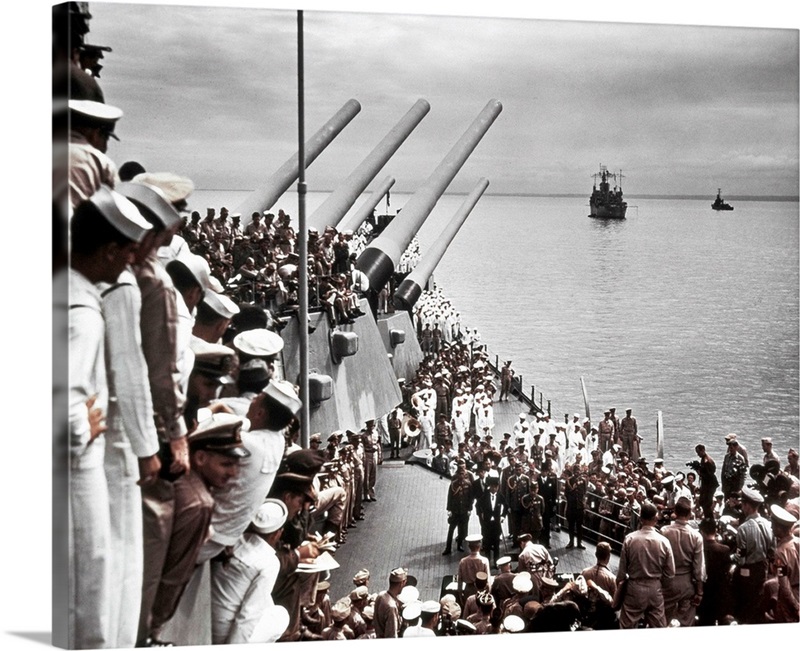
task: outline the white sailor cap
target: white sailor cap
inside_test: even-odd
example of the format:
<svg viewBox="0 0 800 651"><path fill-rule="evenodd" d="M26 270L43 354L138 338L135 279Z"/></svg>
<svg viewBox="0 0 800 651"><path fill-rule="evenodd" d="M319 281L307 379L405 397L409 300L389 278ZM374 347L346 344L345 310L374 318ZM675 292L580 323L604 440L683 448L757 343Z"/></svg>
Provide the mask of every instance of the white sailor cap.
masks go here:
<svg viewBox="0 0 800 651"><path fill-rule="evenodd" d="M512 562L512 560L510 556L503 556L496 561L496 566L499 567Z"/></svg>
<svg viewBox="0 0 800 651"><path fill-rule="evenodd" d="M523 619L516 615L509 615L504 618L503 623L503 628L510 633L517 633L523 631L525 627L525 623Z"/></svg>
<svg viewBox="0 0 800 651"><path fill-rule="evenodd" d="M799 520L796 517L784 508L777 504L772 504L770 508L772 519L787 526L791 526Z"/></svg>
<svg viewBox="0 0 800 651"><path fill-rule="evenodd" d="M465 631L467 635L472 634L476 634L477 630L476 626L472 623L465 619L456 619L455 624L456 630Z"/></svg>
<svg viewBox="0 0 800 651"><path fill-rule="evenodd" d="M123 195L105 186L101 186L88 200L116 230L133 242L141 242L148 230L152 228L151 224L143 217L137 207Z"/></svg>
<svg viewBox="0 0 800 651"><path fill-rule="evenodd" d="M259 508L254 517L252 523L252 527L258 532L264 534L273 533L282 527L285 523L288 512L286 505L282 501L272 498L268 498Z"/></svg>
<svg viewBox="0 0 800 651"><path fill-rule="evenodd" d="M181 265L186 268L205 293L216 292L222 292L222 287L219 281L211 276L209 265L205 258L196 254L189 252L188 249L182 249L178 256L167 264L168 271L171 265Z"/></svg>
<svg viewBox="0 0 800 651"><path fill-rule="evenodd" d="M402 604L406 605L415 601L418 601L420 594L418 589L415 586L407 585L402 588L402 589L398 595L398 599Z"/></svg>
<svg viewBox="0 0 800 651"><path fill-rule="evenodd" d="M410 622L415 620L420 616L422 611L421 608L422 602L418 601L413 601L404 606L402 613L402 618L405 620Z"/></svg>
<svg viewBox="0 0 800 651"><path fill-rule="evenodd" d="M273 356L280 352L284 346L283 339L276 333L264 328L259 328L245 331L238 334L233 338L233 343L237 350L245 354L257 357L268 357Z"/></svg>
<svg viewBox="0 0 800 651"><path fill-rule="evenodd" d="M421 612L429 614L435 614L440 612L441 607L439 602L434 600L427 600L421 603Z"/></svg>
<svg viewBox="0 0 800 651"><path fill-rule="evenodd" d="M470 543L482 542L482 538L481 534L470 534L464 538L465 542Z"/></svg>
<svg viewBox="0 0 800 651"><path fill-rule="evenodd" d="M240 308L229 297L224 294L213 291L205 293L203 301L210 309L223 318L230 319L240 312Z"/></svg>
<svg viewBox="0 0 800 651"><path fill-rule="evenodd" d="M161 189L145 183L129 181L117 184L116 191L123 195L131 201L146 215L158 221L162 227L168 230L174 227L181 222L180 214L171 204Z"/></svg>
<svg viewBox="0 0 800 651"><path fill-rule="evenodd" d="M530 592L533 588L533 584L532 580L529 575L527 576L524 574L517 574L512 581L512 588L517 592L523 594Z"/></svg>
<svg viewBox="0 0 800 651"><path fill-rule="evenodd" d="M262 391L273 404L279 405L284 411L293 416L301 409L302 403L294 389L294 385L289 382L281 380L272 380Z"/></svg>

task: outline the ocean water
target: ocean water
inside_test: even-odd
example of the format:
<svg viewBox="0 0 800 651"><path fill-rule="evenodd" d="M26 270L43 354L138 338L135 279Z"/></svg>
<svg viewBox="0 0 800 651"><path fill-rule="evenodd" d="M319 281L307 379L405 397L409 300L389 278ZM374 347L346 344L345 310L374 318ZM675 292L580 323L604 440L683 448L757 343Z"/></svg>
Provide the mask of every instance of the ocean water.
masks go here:
<svg viewBox="0 0 800 651"><path fill-rule="evenodd" d="M658 410L663 416L666 461L676 466L694 458L693 445L702 440L719 464L725 449L724 434L737 432L754 462L761 460L760 437L771 436L782 460L790 446L798 446L800 403L798 384L800 325L800 270L797 202L737 201L733 212L716 213L710 209L713 193L705 200L628 198L628 219L615 221L590 219L587 198L483 196L434 271L435 280L461 313L464 325L477 328L493 356L510 360L529 392L533 384L560 422L565 413L584 412L580 376L586 381L593 421L600 420L604 409L614 405L621 417L629 406L638 419L643 451L651 460L655 455L655 426ZM423 253L464 200L464 196L444 195L419 233ZM204 214L206 205L235 207L248 192L196 191L191 205ZM297 215L297 199L289 192L273 207ZM306 204L308 215L325 200L325 193L308 193ZM401 207L409 195L392 195L390 213Z"/></svg>

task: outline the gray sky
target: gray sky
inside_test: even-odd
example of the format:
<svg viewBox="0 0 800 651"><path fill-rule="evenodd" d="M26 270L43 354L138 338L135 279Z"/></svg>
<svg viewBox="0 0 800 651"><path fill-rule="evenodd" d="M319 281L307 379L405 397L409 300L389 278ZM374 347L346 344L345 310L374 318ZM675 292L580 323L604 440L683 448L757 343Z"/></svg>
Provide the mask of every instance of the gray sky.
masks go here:
<svg viewBox="0 0 800 651"><path fill-rule="evenodd" d="M350 98L358 99L363 109L307 171L308 190L330 190L360 162L421 96L430 102L432 110L375 179L391 174L398 179L393 191L413 192L429 175L490 99L500 99L504 109L452 184L449 191L470 191L480 176L489 177L493 193L586 193L600 163L624 171L626 193L711 194L720 186L726 195L798 194L798 31L789 18L786 29L708 27L305 11L306 136L310 136ZM252 189L296 152L296 12L287 9L191 7L92 3L91 42L112 46L100 79L108 101L126 112L117 130L123 142L113 143L109 152L118 163L135 158L152 170L171 170L189 175L200 188ZM335 3L334 7L357 8L365 3Z"/></svg>

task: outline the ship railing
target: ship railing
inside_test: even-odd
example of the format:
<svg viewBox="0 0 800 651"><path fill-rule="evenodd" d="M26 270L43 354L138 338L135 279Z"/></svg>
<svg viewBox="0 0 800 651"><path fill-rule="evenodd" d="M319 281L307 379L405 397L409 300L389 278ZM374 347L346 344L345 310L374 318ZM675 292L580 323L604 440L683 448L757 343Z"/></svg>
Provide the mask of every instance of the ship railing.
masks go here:
<svg viewBox="0 0 800 651"><path fill-rule="evenodd" d="M619 553L625 536L632 531L638 530L638 514L634 512L627 523L600 512L600 505L604 502L612 506L614 512L621 512L626 504L587 490L586 495L582 530L583 534L583 539L596 544L602 541L608 542L615 553ZM564 482L559 480L559 493L556 511L556 520L559 526L566 530L568 526L566 515L566 499L564 493Z"/></svg>
<svg viewBox="0 0 800 651"><path fill-rule="evenodd" d="M510 393L514 395L528 407L530 413L546 413L552 416L551 400L544 397L542 391L538 391L538 400L536 386L532 385L526 390L522 374L515 374L512 380L512 384ZM492 353L484 343L489 359L489 365L493 372L500 378L501 372L501 356Z"/></svg>

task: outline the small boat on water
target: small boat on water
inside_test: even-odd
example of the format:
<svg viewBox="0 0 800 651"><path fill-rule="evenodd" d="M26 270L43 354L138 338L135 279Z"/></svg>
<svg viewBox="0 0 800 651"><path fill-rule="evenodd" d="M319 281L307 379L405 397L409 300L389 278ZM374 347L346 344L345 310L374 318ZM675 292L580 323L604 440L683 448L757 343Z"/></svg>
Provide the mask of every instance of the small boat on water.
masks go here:
<svg viewBox="0 0 800 651"><path fill-rule="evenodd" d="M617 174L608 171L605 165L600 165L600 171L592 176L595 180L590 200L590 217L617 219L624 219L626 215L627 203L623 199L621 180L623 176L621 171ZM610 184L611 179L614 183L613 189Z"/></svg>
<svg viewBox="0 0 800 651"><path fill-rule="evenodd" d="M724 201L721 196L721 189L718 188L718 192L715 201L711 205L712 209L718 211L730 211L734 210L734 207Z"/></svg>

